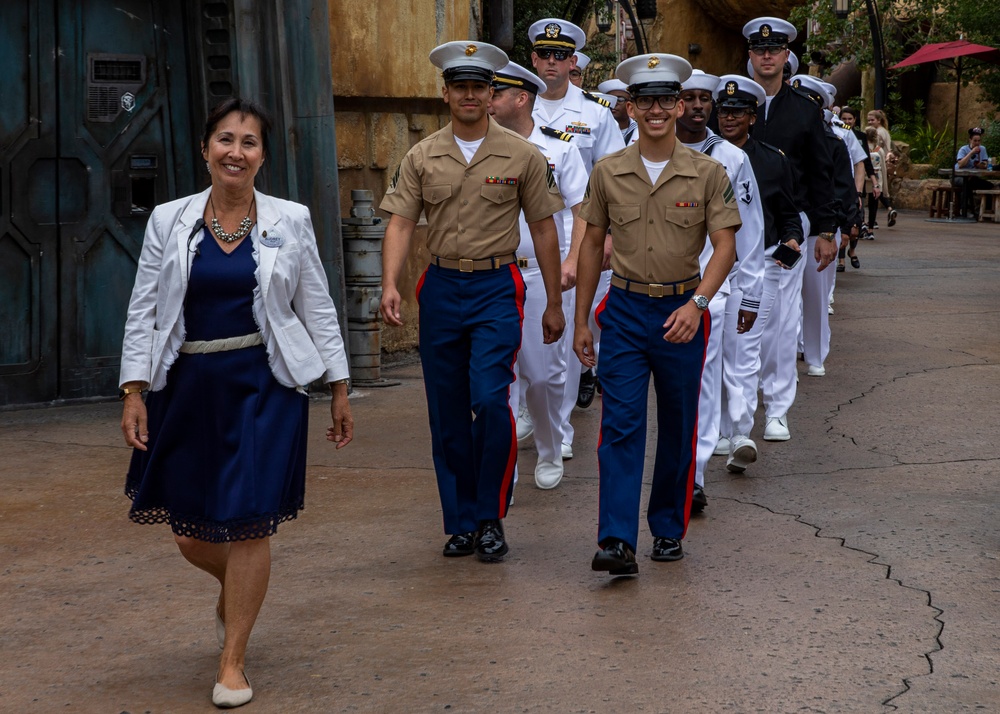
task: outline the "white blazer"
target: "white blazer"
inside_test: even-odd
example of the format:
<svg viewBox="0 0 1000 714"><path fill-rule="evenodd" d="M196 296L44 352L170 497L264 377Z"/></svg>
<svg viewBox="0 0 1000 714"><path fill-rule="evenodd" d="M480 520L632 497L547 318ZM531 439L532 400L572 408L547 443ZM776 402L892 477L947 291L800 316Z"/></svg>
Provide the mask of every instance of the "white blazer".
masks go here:
<svg viewBox="0 0 1000 714"><path fill-rule="evenodd" d="M321 263L308 207L255 192L258 225L252 236L257 285L253 295L253 313L266 347L270 369L278 382L286 387L303 387L322 377L326 383L349 377L349 366L336 311ZM148 221L126 322L119 383L142 382L155 392L164 388L169 368L175 361L185 337L183 308L191 262L204 235L203 231L191 232L204 214L211 188L202 192L155 207Z"/></svg>

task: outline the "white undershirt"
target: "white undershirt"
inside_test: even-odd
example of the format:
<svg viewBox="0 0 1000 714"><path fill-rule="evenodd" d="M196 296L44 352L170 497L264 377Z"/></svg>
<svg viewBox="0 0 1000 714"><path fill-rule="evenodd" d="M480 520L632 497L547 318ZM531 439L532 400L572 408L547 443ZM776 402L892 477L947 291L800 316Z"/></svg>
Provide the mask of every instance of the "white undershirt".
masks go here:
<svg viewBox="0 0 1000 714"><path fill-rule="evenodd" d="M765 96L765 119L767 118L769 110L770 105L775 95L771 96Z"/></svg>
<svg viewBox="0 0 1000 714"><path fill-rule="evenodd" d="M652 183L655 186L662 172L669 162L669 159L661 162L653 162L640 155Z"/></svg>
<svg viewBox="0 0 1000 714"><path fill-rule="evenodd" d="M482 143L485 137L472 141L465 141L455 137L455 140L467 162L469 163Z"/></svg>
<svg viewBox="0 0 1000 714"><path fill-rule="evenodd" d="M551 100L542 98L541 96L537 96L535 102L535 107L542 116L546 124L555 116L559 113L563 103L563 99Z"/></svg>

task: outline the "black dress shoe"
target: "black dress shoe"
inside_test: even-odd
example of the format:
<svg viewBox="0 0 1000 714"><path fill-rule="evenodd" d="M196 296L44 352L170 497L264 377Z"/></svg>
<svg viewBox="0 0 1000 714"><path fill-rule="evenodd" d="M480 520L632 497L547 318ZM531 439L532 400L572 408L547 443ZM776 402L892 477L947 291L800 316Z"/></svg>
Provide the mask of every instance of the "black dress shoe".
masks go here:
<svg viewBox="0 0 1000 714"><path fill-rule="evenodd" d="M660 537L654 537L654 542L651 554L651 559L655 561L675 561L684 557L680 539Z"/></svg>
<svg viewBox="0 0 1000 714"><path fill-rule="evenodd" d="M443 548L443 555L446 557L459 557L471 555L475 552L475 548L477 532L473 531L471 532L463 533L452 535Z"/></svg>
<svg viewBox="0 0 1000 714"><path fill-rule="evenodd" d="M696 484L693 491L691 506L691 514L698 514L702 512L707 505L707 499L703 487Z"/></svg>
<svg viewBox="0 0 1000 714"><path fill-rule="evenodd" d="M588 408L592 403L594 399L597 379L592 370L588 370L582 373L580 379L577 401L576 403L579 408Z"/></svg>
<svg viewBox="0 0 1000 714"><path fill-rule="evenodd" d="M479 535L475 547L475 554L480 561L487 562L500 562L509 550L505 537L501 521L497 519L481 521Z"/></svg>
<svg viewBox="0 0 1000 714"><path fill-rule="evenodd" d="M635 553L629 545L619 540L615 540L604 547L596 553L592 561L592 571L606 571L611 575L632 575L638 573L638 567L635 557Z"/></svg>

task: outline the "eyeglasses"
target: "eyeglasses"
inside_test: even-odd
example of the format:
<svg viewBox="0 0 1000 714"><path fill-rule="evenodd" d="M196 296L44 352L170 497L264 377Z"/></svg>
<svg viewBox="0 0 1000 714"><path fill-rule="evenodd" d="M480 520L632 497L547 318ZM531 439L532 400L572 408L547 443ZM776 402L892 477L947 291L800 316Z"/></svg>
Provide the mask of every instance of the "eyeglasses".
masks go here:
<svg viewBox="0 0 1000 714"><path fill-rule="evenodd" d="M625 98L615 95L607 95L615 100L614 101L613 105L616 106L621 104L628 100Z"/></svg>
<svg viewBox="0 0 1000 714"><path fill-rule="evenodd" d="M654 97L649 95L634 97L632 101L639 110L645 111L651 109L655 100L659 107L665 110L671 110L677 105L678 99L678 95L662 95Z"/></svg>
<svg viewBox="0 0 1000 714"><path fill-rule="evenodd" d="M565 61L574 54L570 50L552 49L536 49L535 52L540 59L547 60L554 55L555 59L559 61Z"/></svg>
<svg viewBox="0 0 1000 714"><path fill-rule="evenodd" d="M582 77L582 72L578 69L572 69L574 70L570 70L569 75L571 77Z"/></svg>
<svg viewBox="0 0 1000 714"><path fill-rule="evenodd" d="M769 52L773 56L777 55L778 53L787 49L787 45L781 45L779 46L750 47L750 51L757 56L762 56Z"/></svg>
<svg viewBox="0 0 1000 714"><path fill-rule="evenodd" d="M747 108L742 108L720 106L718 109L718 116L721 117L744 118L751 111Z"/></svg>

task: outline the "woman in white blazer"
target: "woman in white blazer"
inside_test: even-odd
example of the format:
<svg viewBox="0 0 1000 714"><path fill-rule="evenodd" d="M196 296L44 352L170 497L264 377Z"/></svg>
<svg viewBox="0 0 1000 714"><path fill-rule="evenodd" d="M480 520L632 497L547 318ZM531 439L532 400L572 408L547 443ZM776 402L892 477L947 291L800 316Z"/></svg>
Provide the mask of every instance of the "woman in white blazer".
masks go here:
<svg viewBox="0 0 1000 714"><path fill-rule="evenodd" d="M254 179L267 154L268 118L253 102L231 98L212 111L207 121L201 149L213 184L206 191L156 207L148 222L125 327L121 368L122 429L127 444L134 448L125 488L133 502L129 518L138 523L169 523L181 552L189 562L215 577L222 587L216 607L216 631L222 652L212 700L219 707L241 706L253 697L243 668L247 642L267 590L270 567L270 539L280 522L294 518L303 506L308 402L305 387L319 378L332 386L331 422L326 437L340 449L353 439L353 422L348 400L348 363L335 309L321 263L307 207L255 192Z"/></svg>

